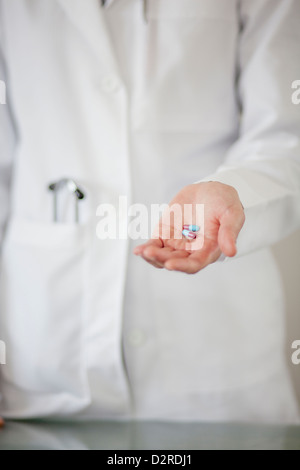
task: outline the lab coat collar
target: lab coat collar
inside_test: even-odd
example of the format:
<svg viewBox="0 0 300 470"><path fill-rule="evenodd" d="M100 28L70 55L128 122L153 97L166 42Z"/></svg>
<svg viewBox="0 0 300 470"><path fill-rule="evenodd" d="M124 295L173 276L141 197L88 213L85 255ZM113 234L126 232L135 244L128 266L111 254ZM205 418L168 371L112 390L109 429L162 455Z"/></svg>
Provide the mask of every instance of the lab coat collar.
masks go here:
<svg viewBox="0 0 300 470"><path fill-rule="evenodd" d="M107 70L119 74L118 67L113 49L102 12L100 0L90 0L86 1L82 0L56 0L60 5L72 22L78 29L102 64L104 63ZM108 7L117 0L108 0L106 7Z"/></svg>

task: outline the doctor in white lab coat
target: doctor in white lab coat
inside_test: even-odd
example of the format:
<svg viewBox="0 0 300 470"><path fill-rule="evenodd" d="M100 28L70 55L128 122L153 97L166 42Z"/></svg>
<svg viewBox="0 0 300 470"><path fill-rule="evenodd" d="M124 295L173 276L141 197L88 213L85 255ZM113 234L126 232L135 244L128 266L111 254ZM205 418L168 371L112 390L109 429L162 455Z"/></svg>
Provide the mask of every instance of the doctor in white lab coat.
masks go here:
<svg viewBox="0 0 300 470"><path fill-rule="evenodd" d="M0 369L0 415L9 418L137 419L298 422L298 409L288 373L284 345L285 337L284 302L280 277L269 247L300 226L300 108L292 103L292 83L300 77L300 1L291 0L110 0L103 7L100 0L0 0L0 29L1 39L0 78L7 86L6 105L0 105L0 214L1 230L0 337L7 347L7 364ZM132 254L136 244L129 239L99 240L96 235L98 204L108 203L118 207L119 195L126 196L130 203L159 204L175 200L206 204L213 219L215 194L225 204L216 220L224 239L216 230L213 249L196 264L155 247L138 247L135 252L159 267L168 267L159 271ZM80 207L80 224L73 223L70 217L54 223L52 194L47 189L50 183L64 177L73 178L87 194ZM231 197L235 210L222 226ZM198 272L189 276L168 270ZM239 233L236 256L235 239ZM226 262L219 260L222 251Z"/></svg>

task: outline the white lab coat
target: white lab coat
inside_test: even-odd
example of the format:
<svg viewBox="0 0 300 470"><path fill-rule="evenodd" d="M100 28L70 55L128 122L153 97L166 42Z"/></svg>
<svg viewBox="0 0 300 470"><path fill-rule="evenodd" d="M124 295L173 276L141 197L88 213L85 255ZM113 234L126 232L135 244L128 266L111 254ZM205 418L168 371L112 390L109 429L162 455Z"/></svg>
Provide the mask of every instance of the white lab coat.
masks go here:
<svg viewBox="0 0 300 470"><path fill-rule="evenodd" d="M286 370L284 308L281 280L268 246L300 226L300 108L292 104L292 82L300 77L299 44L300 1L289 0L148 0L145 22L141 0L112 0L104 10L98 0L1 0L1 74L7 82L7 105L0 105L1 231L2 237L0 339L7 343L7 366L1 366L1 389L0 416L21 418L34 417L97 419L167 419L297 421L298 417L294 393ZM234 260L218 262L193 277L156 270L132 255L133 243L128 240L98 240L96 236L96 207L101 203L118 204L119 195L126 195L131 203L166 203L185 185L204 179L221 181L236 187L245 208L246 223L238 242L239 255ZM53 223L52 197L46 186L65 176L74 178L88 193L81 207L81 223Z"/></svg>

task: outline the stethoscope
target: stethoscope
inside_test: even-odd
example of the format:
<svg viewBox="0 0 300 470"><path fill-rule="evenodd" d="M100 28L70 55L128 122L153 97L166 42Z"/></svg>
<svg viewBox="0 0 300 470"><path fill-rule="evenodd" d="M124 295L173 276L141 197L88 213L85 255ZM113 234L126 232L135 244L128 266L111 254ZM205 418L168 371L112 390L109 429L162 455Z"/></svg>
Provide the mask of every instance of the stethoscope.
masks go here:
<svg viewBox="0 0 300 470"><path fill-rule="evenodd" d="M55 223L59 222L58 221L58 194L61 190L66 189L71 194L75 195L75 221L78 225L79 221L79 201L82 201L85 197L85 195L81 189L77 185L74 180L66 178L62 179L49 185L49 190L53 192L54 196L53 218Z"/></svg>

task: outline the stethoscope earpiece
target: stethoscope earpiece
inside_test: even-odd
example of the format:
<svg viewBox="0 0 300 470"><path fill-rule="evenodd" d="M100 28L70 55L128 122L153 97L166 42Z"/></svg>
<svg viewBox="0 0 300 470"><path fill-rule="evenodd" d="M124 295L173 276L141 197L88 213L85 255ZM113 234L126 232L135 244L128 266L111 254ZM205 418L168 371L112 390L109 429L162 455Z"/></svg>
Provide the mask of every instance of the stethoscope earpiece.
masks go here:
<svg viewBox="0 0 300 470"><path fill-rule="evenodd" d="M85 197L84 193L78 188L75 192L76 196L77 196L78 200L83 200Z"/></svg>

